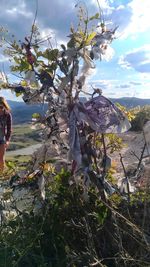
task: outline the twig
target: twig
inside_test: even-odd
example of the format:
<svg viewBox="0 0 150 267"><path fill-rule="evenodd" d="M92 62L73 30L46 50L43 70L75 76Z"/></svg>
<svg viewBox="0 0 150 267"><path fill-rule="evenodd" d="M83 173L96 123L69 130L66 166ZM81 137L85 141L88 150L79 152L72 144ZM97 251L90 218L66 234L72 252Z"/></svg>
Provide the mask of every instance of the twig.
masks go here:
<svg viewBox="0 0 150 267"><path fill-rule="evenodd" d="M126 170L123 162L123 158L121 154L122 153L119 153L120 157L120 161L123 168L124 173L127 183L128 199L128 203L130 200L130 195L129 182Z"/></svg>
<svg viewBox="0 0 150 267"><path fill-rule="evenodd" d="M145 141L141 154L141 155L139 159L139 164L138 162L137 170L139 170L141 163L143 159L144 154L146 146L147 145Z"/></svg>
<svg viewBox="0 0 150 267"><path fill-rule="evenodd" d="M116 210L105 201L102 199L101 198L101 202L113 213L125 221L127 225L133 228L134 232L138 233L143 239L143 240L145 243L147 247L146 247L149 252L150 250L150 246L149 246L145 237L143 234L143 231L141 230L140 229L137 225L133 223L128 219Z"/></svg>
<svg viewBox="0 0 150 267"><path fill-rule="evenodd" d="M139 161L140 158L136 155L135 151L131 150L130 153L130 155L135 156Z"/></svg>
<svg viewBox="0 0 150 267"><path fill-rule="evenodd" d="M103 163L103 178L105 176L106 172L106 164L107 152L106 147L104 134L102 132L102 141L104 152L104 156L103 160L104 158Z"/></svg>
<svg viewBox="0 0 150 267"><path fill-rule="evenodd" d="M31 34L29 44L31 44L33 33L36 20L37 16L38 8L38 0L36 0L36 8L34 20L32 26Z"/></svg>

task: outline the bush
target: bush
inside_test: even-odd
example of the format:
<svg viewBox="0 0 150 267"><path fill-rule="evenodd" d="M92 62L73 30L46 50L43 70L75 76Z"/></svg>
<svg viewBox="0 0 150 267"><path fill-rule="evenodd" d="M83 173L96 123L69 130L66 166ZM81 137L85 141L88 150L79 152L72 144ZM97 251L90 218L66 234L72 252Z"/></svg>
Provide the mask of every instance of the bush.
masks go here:
<svg viewBox="0 0 150 267"><path fill-rule="evenodd" d="M142 108L138 107L134 109L135 114L136 114L134 119L131 121L132 129L130 130L137 131L142 131L143 127L146 122L150 120L150 107L148 104L147 106L141 107Z"/></svg>
<svg viewBox="0 0 150 267"><path fill-rule="evenodd" d="M137 267L148 267L150 263L148 239L149 235L149 218L150 214L149 207L149 200L142 194L135 195L130 204L122 201L119 195L113 195L110 202L105 205L99 198L98 192L92 187L89 190L89 194L88 201L84 201L83 194L83 187L74 185L69 186L68 180L70 176L69 172L63 170L55 176L53 182L49 183L47 190L47 198L39 212L35 213L32 211L20 214L15 218L1 225L0 238L0 266L11 267L78 267L89 266L112 267L124 267L128 266ZM144 224L142 218L145 210ZM149 196L149 191L146 195ZM144 228L140 231L143 226Z"/></svg>

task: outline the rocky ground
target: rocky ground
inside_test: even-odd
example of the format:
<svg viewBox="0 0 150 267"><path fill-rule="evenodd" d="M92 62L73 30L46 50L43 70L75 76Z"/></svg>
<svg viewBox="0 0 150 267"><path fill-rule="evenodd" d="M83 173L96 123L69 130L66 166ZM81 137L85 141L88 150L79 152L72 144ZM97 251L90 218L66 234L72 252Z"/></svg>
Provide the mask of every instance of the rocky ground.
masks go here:
<svg viewBox="0 0 150 267"><path fill-rule="evenodd" d="M133 173L136 170L139 163L145 142L145 140L142 132L139 133L130 131L126 133L125 133L119 136L122 138L124 146L122 150L118 153L119 152L115 152L112 157L112 158L115 163L116 169L116 173L115 175L118 180L125 175L124 174L124 173L122 165L120 160L120 156L119 153L121 154L125 169L129 176L134 177ZM147 144L146 148L145 148L142 161L140 166L141 170L140 175L137 182L140 186L142 185L146 185L150 180L150 144Z"/></svg>

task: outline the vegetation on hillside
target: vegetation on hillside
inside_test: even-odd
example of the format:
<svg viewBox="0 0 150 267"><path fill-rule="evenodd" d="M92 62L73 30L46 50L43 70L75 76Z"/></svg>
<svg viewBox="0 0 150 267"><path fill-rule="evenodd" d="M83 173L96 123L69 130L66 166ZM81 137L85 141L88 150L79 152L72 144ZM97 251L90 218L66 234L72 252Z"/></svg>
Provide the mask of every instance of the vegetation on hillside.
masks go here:
<svg viewBox="0 0 150 267"><path fill-rule="evenodd" d="M135 115L135 117L132 121L132 130L137 131L141 131L143 130L143 126L144 126L146 122L150 121L150 105L146 105L148 106L138 107L134 108L133 111Z"/></svg>
<svg viewBox="0 0 150 267"><path fill-rule="evenodd" d="M95 187L91 186L88 193L88 198L85 202L85 199L82 184L71 183L70 174L67 170L63 169L57 174L52 172L50 177L50 172L44 172L47 176L46 197L46 201L41 202L37 189L37 185L38 175L23 181L24 185L18 184L18 190L20 190L21 197L24 204L24 210L16 201L13 187L8 188L3 195L3 207L7 205L7 200L11 198L11 211L3 218L1 227L0 238L0 266L16 267L45 267L67 267L98 266L102 267L125 266L148 267L150 262L149 231L149 202L150 204L149 190L140 191L132 195L131 199L129 204L119 193L113 195L107 203L101 200L100 196ZM32 206L25 204L32 195ZM14 187L15 177L8 183ZM26 196L22 189L26 190Z"/></svg>
<svg viewBox="0 0 150 267"><path fill-rule="evenodd" d="M40 130L36 129L32 129L31 124L23 124L21 125L14 125L13 127L13 131L10 145L8 149L8 151L10 151L27 147L31 145L37 144L43 141L40 135Z"/></svg>

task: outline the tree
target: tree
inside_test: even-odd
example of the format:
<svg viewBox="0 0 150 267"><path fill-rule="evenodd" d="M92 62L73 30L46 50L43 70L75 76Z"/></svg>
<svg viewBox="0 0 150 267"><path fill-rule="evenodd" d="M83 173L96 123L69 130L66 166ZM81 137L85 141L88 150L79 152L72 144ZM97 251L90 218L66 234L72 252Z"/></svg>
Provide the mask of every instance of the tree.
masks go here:
<svg viewBox="0 0 150 267"><path fill-rule="evenodd" d="M76 31L73 26L70 29L69 41L67 45L61 44L60 49L52 47L50 39L46 39L49 45L44 51L40 46L42 40L38 29L34 22L32 26L31 34L29 37L25 37L24 42L14 40L10 42L6 39L7 47L4 54L7 54L12 62L11 71L20 74L20 81L17 85L6 82L0 86L4 88L9 88L16 93L16 96L21 95L24 101L28 104L41 103L44 101L48 103L48 108L44 117L39 114L34 114L34 119L37 123L41 123L45 127L44 131L45 135L44 140L48 139L53 147L56 142L60 149L63 147L69 147L69 159L72 163L70 172L72 177L83 176L84 186L87 186L88 181L93 183L100 191L101 197L105 198L104 189L110 192L111 188L106 179L107 173L111 164L110 159L107 155L107 151L105 141L104 134L122 132L129 129L130 125L123 112L102 95L101 89L93 87L90 95L91 99L83 103L80 100L80 93L86 93L85 84L90 69L95 68L95 61L108 58L110 49L110 43L114 40L116 28L112 30L106 28L106 26L99 13L97 13L93 16L89 17L86 9L79 5L79 21ZM101 157L97 154L96 143L98 139L96 133L100 136L102 146L101 153ZM100 22L98 30L92 31L89 26L92 21ZM65 143L63 139L64 133L67 137ZM80 63L82 63L82 67L80 70Z"/></svg>
<svg viewBox="0 0 150 267"><path fill-rule="evenodd" d="M140 200L142 204L145 200L143 193L135 195L130 203L122 202L117 193L111 203L111 197L107 203L105 191L110 194L115 190L106 180L110 176L109 169L111 165L111 160L107 154L107 149L111 153L120 148L121 142L113 133L122 132L128 129L130 125L124 114L125 110L121 111L122 107L118 108L103 96L100 88L91 88L90 99L83 104L80 99L81 92L86 94L85 83L89 70L95 67L96 60L101 60L106 57L111 43L114 39L115 31L107 29L99 14L89 17L86 11L79 7L80 20L76 31L72 26L67 45L62 44L59 49L53 48L49 38L47 41L49 45L44 51L40 46L42 41L38 30L34 22L30 37L25 37L24 42L11 41L5 40L8 46L5 52L9 56L12 63L11 71L17 73L21 81L17 84L10 84L3 73L1 77L2 83L0 88L9 88L18 95L22 95L23 100L28 104L48 102L48 108L44 117L37 113L33 115L33 119L38 125L42 125L44 135L43 140L48 140L50 146L44 146L39 153L40 162L31 173L27 170L21 174L15 174L9 181L9 190L5 190L1 203L1 213L4 217L5 208L11 203L10 208L14 210L16 217L6 221L2 216L0 236L0 264L7 266L56 266L125 266L129 265L136 266L149 266L149 216L145 216L146 206L144 202L144 219L142 223L138 220L143 216L143 207L137 205ZM46 159L47 150L52 150L56 145L59 150L69 150L71 168L57 172L57 160L54 168ZM18 207L15 197L15 192L18 200L19 192L21 201L25 197L24 205L32 199L35 206L27 211ZM100 21L99 31L91 31L89 27L90 21ZM37 183L41 193L40 204L37 197ZM46 189L47 196L45 201L45 179L49 180ZM89 202L83 201L83 194L86 199L89 188ZM80 185L74 186L76 181L80 181ZM33 194L27 188L35 189ZM22 190L15 191L15 186ZM15 168L10 162L10 168ZM80 62L83 66L80 70ZM147 194L147 202L150 196ZM138 199L134 203L134 197ZM13 215L9 212L8 217ZM92 186L88 188L89 182Z"/></svg>

